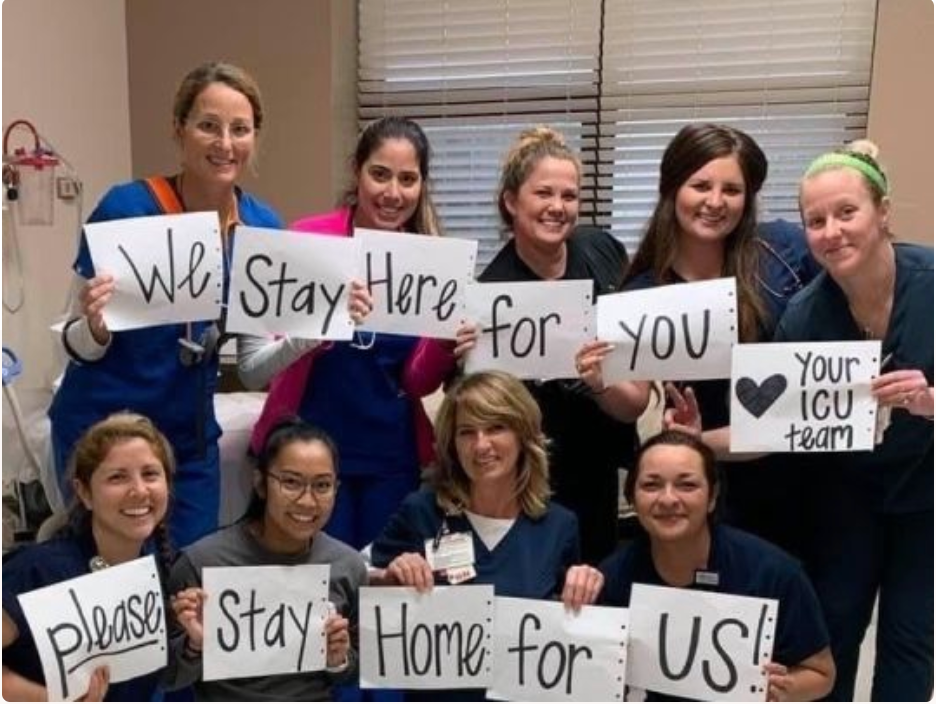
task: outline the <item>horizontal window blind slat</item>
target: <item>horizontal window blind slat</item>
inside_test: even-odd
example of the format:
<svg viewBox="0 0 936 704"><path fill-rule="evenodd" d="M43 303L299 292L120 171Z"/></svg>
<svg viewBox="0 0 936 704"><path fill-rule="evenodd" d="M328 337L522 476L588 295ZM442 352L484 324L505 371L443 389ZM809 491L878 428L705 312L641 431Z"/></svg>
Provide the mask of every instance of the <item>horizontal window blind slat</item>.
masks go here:
<svg viewBox="0 0 936 704"><path fill-rule="evenodd" d="M559 129L582 158L581 217L607 228L633 252L656 201L659 161L669 140L685 123L704 121L732 124L752 134L769 157L769 176L759 199L762 217L798 220L796 197L802 170L818 154L864 135L866 129L876 0L472 0L359 0L359 116L363 123L388 113L418 118L433 146L432 189L447 235L479 239L479 268L502 246L501 225L494 199L504 155L523 128L546 123Z"/></svg>

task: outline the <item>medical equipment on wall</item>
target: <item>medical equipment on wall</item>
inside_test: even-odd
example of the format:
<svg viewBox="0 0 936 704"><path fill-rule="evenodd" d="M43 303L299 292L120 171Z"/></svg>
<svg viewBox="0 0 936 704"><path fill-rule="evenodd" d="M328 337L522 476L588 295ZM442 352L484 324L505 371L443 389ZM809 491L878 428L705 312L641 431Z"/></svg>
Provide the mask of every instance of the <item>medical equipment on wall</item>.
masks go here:
<svg viewBox="0 0 936 704"><path fill-rule="evenodd" d="M3 305L7 312L14 314L20 311L24 305L25 291L22 255L18 234L19 226L46 227L54 224L55 209L54 202L56 197L75 206L79 228L83 220L82 184L74 167L28 120L18 119L10 123L3 132L3 165L2 170L3 192Z"/></svg>
<svg viewBox="0 0 936 704"><path fill-rule="evenodd" d="M35 127L27 120L16 120L7 127L3 136L3 179L7 201L12 203L19 225L49 225L53 224L55 177L55 170L60 162L53 150L42 148L39 134ZM10 136L18 128L31 133L32 147L22 146L10 150Z"/></svg>

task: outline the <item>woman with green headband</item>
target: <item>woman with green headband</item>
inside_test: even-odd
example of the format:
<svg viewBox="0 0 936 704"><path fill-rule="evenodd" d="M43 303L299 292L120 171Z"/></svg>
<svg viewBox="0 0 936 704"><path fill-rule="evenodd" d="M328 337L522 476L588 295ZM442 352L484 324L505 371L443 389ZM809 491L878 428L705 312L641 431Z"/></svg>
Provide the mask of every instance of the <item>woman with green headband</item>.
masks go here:
<svg viewBox="0 0 936 704"><path fill-rule="evenodd" d="M882 340L883 368L871 388L891 422L874 451L825 455L823 467L812 473L807 493L816 501L808 566L827 619L838 676L830 699L839 701L852 699L859 651L876 599L878 603L876 657L872 699L882 701L924 701L931 697L933 677L933 334L933 249L894 241L888 227L891 206L887 178L876 159L877 148L863 140L845 150L820 156L809 166L800 186L800 207L809 248L825 271L790 303L775 333L778 341Z"/></svg>

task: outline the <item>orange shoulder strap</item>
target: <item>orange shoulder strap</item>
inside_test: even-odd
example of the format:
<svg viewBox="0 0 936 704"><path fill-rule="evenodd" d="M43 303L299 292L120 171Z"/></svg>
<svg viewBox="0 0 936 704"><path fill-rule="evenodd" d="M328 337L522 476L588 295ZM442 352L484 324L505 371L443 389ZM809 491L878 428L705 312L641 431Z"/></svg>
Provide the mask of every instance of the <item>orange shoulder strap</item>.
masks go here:
<svg viewBox="0 0 936 704"><path fill-rule="evenodd" d="M183 206L168 179L161 176L154 176L145 179L145 182L162 211L166 214L175 214L185 212Z"/></svg>

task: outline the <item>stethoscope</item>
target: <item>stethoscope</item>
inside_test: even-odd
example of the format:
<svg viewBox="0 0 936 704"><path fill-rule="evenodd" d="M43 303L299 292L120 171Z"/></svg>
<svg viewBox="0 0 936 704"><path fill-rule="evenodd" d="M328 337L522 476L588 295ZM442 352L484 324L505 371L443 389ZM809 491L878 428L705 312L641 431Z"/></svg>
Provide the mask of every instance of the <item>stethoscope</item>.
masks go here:
<svg viewBox="0 0 936 704"><path fill-rule="evenodd" d="M804 282L797 272L786 260L769 242L761 238L755 240L772 255L793 278L793 283L784 287L780 292L773 288L766 282L759 272L755 275L755 279L760 287L779 300L785 300L804 287Z"/></svg>

